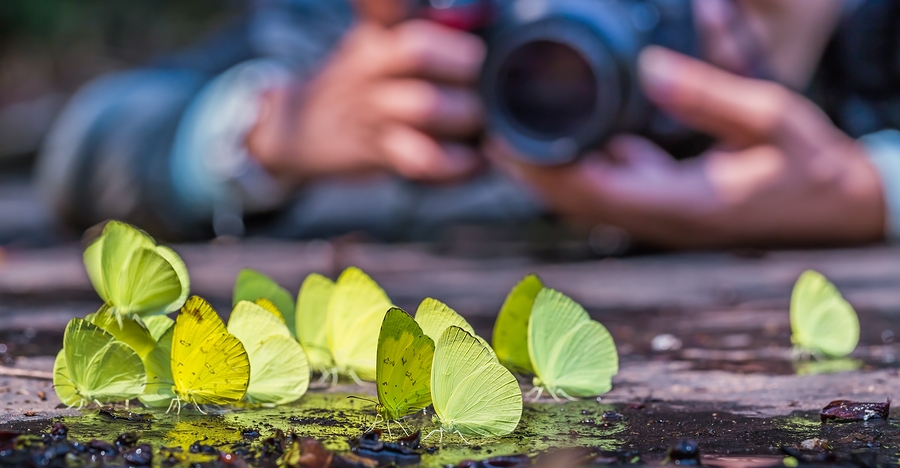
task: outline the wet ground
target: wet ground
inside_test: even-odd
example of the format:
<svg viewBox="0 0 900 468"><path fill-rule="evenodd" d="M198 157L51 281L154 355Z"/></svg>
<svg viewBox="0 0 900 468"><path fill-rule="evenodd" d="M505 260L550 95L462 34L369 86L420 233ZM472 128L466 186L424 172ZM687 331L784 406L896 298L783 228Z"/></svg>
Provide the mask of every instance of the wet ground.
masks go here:
<svg viewBox="0 0 900 468"><path fill-rule="evenodd" d="M443 300L468 317L479 333L489 337L493 319L509 287L527 272L538 271L546 283L573 296L610 329L621 355L621 370L612 392L601 399L562 404L546 400L527 406L522 426L510 437L466 446L450 437L442 450L423 456L423 464L434 466L513 453L534 454L553 447L586 446L619 452L622 459L656 464L666 458L666 450L683 438L697 441L706 464L720 466L781 465L786 452L804 460L859 466L894 463L900 452L900 427L892 420L821 424L818 411L834 399L883 402L900 388L900 320L900 251L886 248L820 252L788 252L760 255L706 254L672 255L548 264L521 257L448 256L417 247L339 247L329 244L206 246L180 249L192 273L194 291L209 298L224 312L234 277L241 266L257 267L293 290L310 270L333 275L348 264L360 265L382 284L397 304L411 310L426 295ZM279 429L322 438L330 449L346 451L349 438L359 434L373 415L370 405L345 399L346 394L371 394L371 390L349 385L330 390L314 390L296 406L262 411L243 411L207 417L184 411L180 418L156 413L152 423L133 429L133 423L105 419L93 408L79 413L57 408L58 401L44 376L52 366L51 356L59 349L62 329L70 317L89 313L99 306L82 271L79 252L75 248L35 252L8 252L0 263L0 365L0 373L33 372L31 377L0 376L0 428L42 432L61 417L75 440L112 439L125 430L140 430L147 442L188 448L199 439L229 452L258 444ZM862 325L860 346L849 359L835 362L792 362L787 304L792 283L804 268L816 268L831 277L857 309ZM245 438L248 429L258 429L260 437ZM415 424L428 431L427 418ZM794 452L805 442L809 451Z"/></svg>

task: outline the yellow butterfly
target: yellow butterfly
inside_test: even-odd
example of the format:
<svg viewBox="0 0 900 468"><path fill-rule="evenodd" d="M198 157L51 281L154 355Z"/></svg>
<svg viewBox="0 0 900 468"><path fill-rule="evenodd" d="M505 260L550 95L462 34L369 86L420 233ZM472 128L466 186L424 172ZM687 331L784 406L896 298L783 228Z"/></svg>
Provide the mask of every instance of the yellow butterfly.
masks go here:
<svg viewBox="0 0 900 468"><path fill-rule="evenodd" d="M184 305L178 315L174 328L171 353L171 365L173 377L175 398L172 402L180 410L182 402L193 404L199 411L199 405L208 404L221 405L235 403L241 400L246 393L250 379L250 362L245 348L239 339L230 333L214 309L202 298L193 295Z"/></svg>
<svg viewBox="0 0 900 468"><path fill-rule="evenodd" d="M334 362L333 374L336 378L337 374L347 375L359 383L363 380L372 381L376 379L376 356L379 330L385 314L393 305L383 290L367 275L358 268L349 267L339 276L329 304L327 322L327 340Z"/></svg>

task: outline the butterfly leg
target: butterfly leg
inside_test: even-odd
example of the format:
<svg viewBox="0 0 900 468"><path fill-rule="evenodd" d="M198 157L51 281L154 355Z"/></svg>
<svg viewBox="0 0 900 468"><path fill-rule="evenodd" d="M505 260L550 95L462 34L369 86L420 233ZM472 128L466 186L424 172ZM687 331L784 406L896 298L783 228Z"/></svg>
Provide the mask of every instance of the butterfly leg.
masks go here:
<svg viewBox="0 0 900 468"><path fill-rule="evenodd" d="M564 390L561 389L558 391L559 395L560 395L570 401L576 401L577 399L567 394Z"/></svg>
<svg viewBox="0 0 900 468"><path fill-rule="evenodd" d="M407 430L407 429L408 428L403 425L401 420L396 420L397 423L407 436L411 433Z"/></svg>
<svg viewBox="0 0 900 468"><path fill-rule="evenodd" d="M385 420L390 439L393 439L390 426L390 420Z"/></svg>
<svg viewBox="0 0 900 468"><path fill-rule="evenodd" d="M195 409L199 412L204 415L208 414L207 413L203 411L193 398L192 396L191 400L193 404Z"/></svg>
<svg viewBox="0 0 900 468"><path fill-rule="evenodd" d="M460 433L462 432L456 431L457 435L461 438L466 445L471 445L471 443Z"/></svg>
<svg viewBox="0 0 900 468"><path fill-rule="evenodd" d="M124 405L126 410L130 409L129 408L129 400L125 400Z"/></svg>
<svg viewBox="0 0 900 468"><path fill-rule="evenodd" d="M94 402L98 407L102 408L102 405L99 400L95 399Z"/></svg>
<svg viewBox="0 0 900 468"><path fill-rule="evenodd" d="M353 379L356 384L361 386L364 385L363 382L358 376L352 368L349 372L350 377Z"/></svg>
<svg viewBox="0 0 900 468"><path fill-rule="evenodd" d="M425 437L421 439L423 442L429 438L435 433L438 432L440 432L442 436L443 429L435 429L428 433Z"/></svg>
<svg viewBox="0 0 900 468"><path fill-rule="evenodd" d="M331 373L331 377L332 383L331 381L331 386L336 386L338 383L338 374L337 372L333 370Z"/></svg>
<svg viewBox="0 0 900 468"><path fill-rule="evenodd" d="M537 402L538 401L539 401L541 397L544 390L544 388L542 387L536 387L531 391L536 393L536 395L533 401Z"/></svg>
<svg viewBox="0 0 900 468"><path fill-rule="evenodd" d="M555 402L559 402L561 401L558 395L552 390L548 389L548 392L554 400Z"/></svg>

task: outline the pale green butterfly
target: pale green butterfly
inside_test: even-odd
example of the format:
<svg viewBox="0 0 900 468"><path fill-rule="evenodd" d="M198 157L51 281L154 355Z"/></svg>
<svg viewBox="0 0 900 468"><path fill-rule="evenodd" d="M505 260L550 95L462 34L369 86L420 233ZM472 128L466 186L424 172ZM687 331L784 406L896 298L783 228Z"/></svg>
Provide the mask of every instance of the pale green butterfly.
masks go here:
<svg viewBox="0 0 900 468"><path fill-rule="evenodd" d="M544 288L537 295L534 302L528 327L528 349L535 376L533 382L539 396L546 389L555 400L560 396L568 398L595 396L609 391L612 386L611 379L618 371L618 356L613 338L603 325L591 319L587 313L579 304L556 290Z"/></svg>
<svg viewBox="0 0 900 468"><path fill-rule="evenodd" d="M496 360L492 352L470 333L456 326L450 326L443 333L436 346L431 376L432 400L435 412L434 420L441 427L431 433L440 432L442 441L444 432L459 434L465 442L466 437L485 437L506 435L515 430L521 418L523 405L521 390L514 376Z"/></svg>
<svg viewBox="0 0 900 468"><path fill-rule="evenodd" d="M841 295L835 286L819 273L808 269L797 280L792 293L790 307L790 320L792 332L792 341L799 351L819 356L837 358L847 356L856 348L859 338L859 320L853 308Z"/></svg>
<svg viewBox="0 0 900 468"><path fill-rule="evenodd" d="M295 320L297 337L306 352L309 359L311 368L325 377L334 364L328 345L327 332L327 320L329 303L335 288L335 283L329 279L319 274L314 273L307 276L299 289L296 306Z"/></svg>
<svg viewBox="0 0 900 468"><path fill-rule="evenodd" d="M295 340L283 320L258 304L247 301L239 301L235 306L229 319L227 330L242 342L246 350L250 364L250 379L244 399L251 403L269 406L291 403L304 395L308 388L310 373L307 357L300 344Z"/></svg>
<svg viewBox="0 0 900 468"><path fill-rule="evenodd" d="M385 315L379 333L377 353L376 381L378 400L377 412L387 423L390 431L390 423L421 410L431 404L430 380L435 344L404 310L392 307Z"/></svg>
<svg viewBox="0 0 900 468"><path fill-rule="evenodd" d="M141 359L133 349L96 325L82 319L74 318L68 324L64 333L63 348L58 354L54 363L53 378L54 387L59 398L66 405L79 407L94 402L99 404L120 401L127 401L142 394L146 383L146 374Z"/></svg>
<svg viewBox="0 0 900 468"><path fill-rule="evenodd" d="M97 312L89 314L84 319L101 328L114 336L117 340L126 344L132 348L142 359L153 350L156 344L156 340L153 337L150 331L137 315L132 318L123 318L114 312L112 307L108 304L104 304Z"/></svg>
<svg viewBox="0 0 900 468"><path fill-rule="evenodd" d="M177 253L167 247L157 245L150 236L128 224L111 220L105 226L101 235L88 246L84 253L84 263L89 277L96 291L105 302L110 305L118 320L135 315L144 316L169 313L180 308L189 294L189 276L185 265Z"/></svg>
<svg viewBox="0 0 900 468"><path fill-rule="evenodd" d="M537 275L531 274L524 278L512 288L503 304L495 322L492 340L493 348L501 364L515 372L522 374L534 375L534 371L527 348L528 324L535 298L543 287L543 283Z"/></svg>
<svg viewBox="0 0 900 468"><path fill-rule="evenodd" d="M486 340L475 334L473 327L457 312L445 304L433 298L426 298L421 302L416 311L415 320L426 334L434 341L438 340L441 336L444 330L451 326L456 326L466 331L477 338L493 355L493 350Z"/></svg>
<svg viewBox="0 0 900 468"><path fill-rule="evenodd" d="M172 349L175 324L172 322L162 333L157 340L154 348L143 360L147 376L147 384L143 394L138 397L145 406L152 407L168 407L177 396L173 390L174 382L172 371Z"/></svg>
<svg viewBox="0 0 900 468"><path fill-rule="evenodd" d="M296 334L294 309L295 311L294 299L290 292L276 283L272 278L257 271L245 268L240 271L236 279L233 294L232 307L242 300L253 302L263 298L272 302L286 321L289 330L292 335Z"/></svg>

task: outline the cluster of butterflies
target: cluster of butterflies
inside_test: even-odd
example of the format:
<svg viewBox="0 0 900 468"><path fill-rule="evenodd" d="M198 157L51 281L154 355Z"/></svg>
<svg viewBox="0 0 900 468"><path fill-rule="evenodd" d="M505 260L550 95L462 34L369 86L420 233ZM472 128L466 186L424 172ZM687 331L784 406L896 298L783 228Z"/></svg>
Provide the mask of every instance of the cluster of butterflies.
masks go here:
<svg viewBox="0 0 900 468"><path fill-rule="evenodd" d="M159 245L145 233L125 223L111 221L85 251L84 261L90 280L105 303L98 312L70 320L54 368L54 385L61 401L70 406L138 399L145 405L180 410L182 405L223 405L244 402L255 405L279 405L296 401L306 392L313 372L336 382L339 376L377 383L377 413L388 425L433 404L438 431L467 436L502 436L515 430L522 413L522 393L514 373L534 376L535 391L566 398L594 396L608 391L619 366L613 338L601 324L591 319L580 305L557 291L545 287L537 276L529 275L511 290L498 316L491 347L456 311L431 297L421 302L414 317L394 306L382 288L359 268L349 267L334 281L315 273L305 278L295 302L291 294L268 277L250 269L241 270L235 285L232 310L227 326L204 298L188 297L190 284L186 267L175 251ZM178 310L175 321L166 315Z"/></svg>

